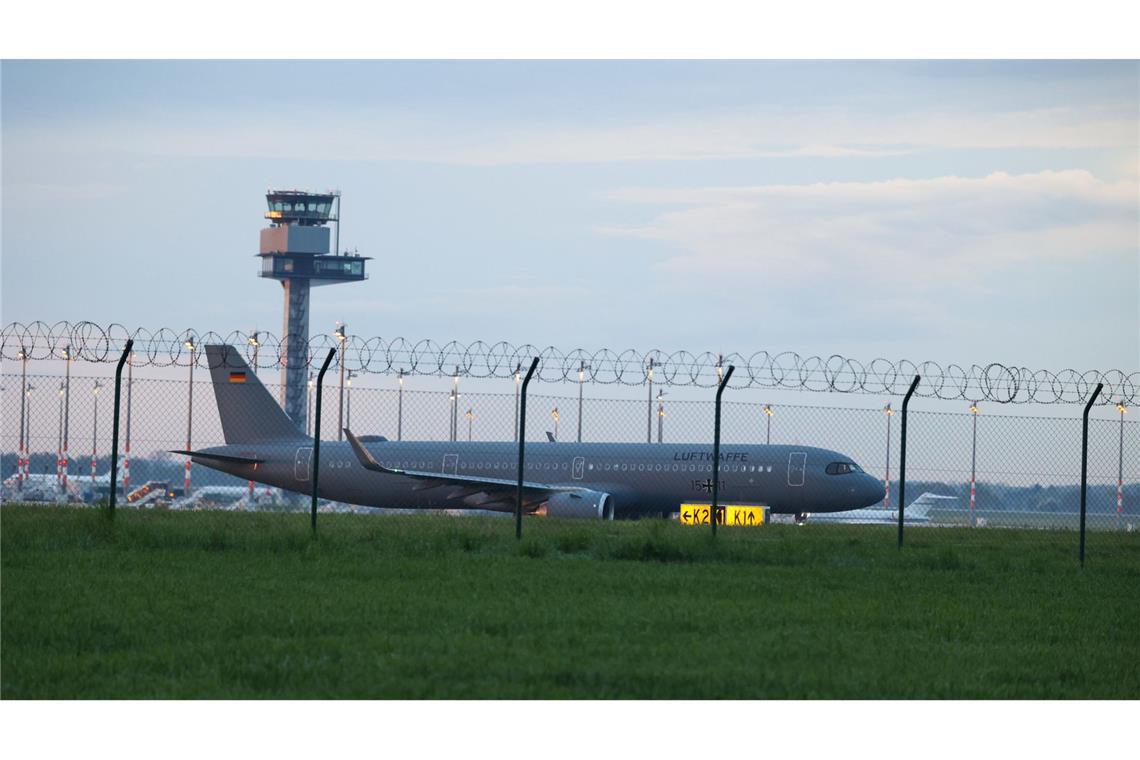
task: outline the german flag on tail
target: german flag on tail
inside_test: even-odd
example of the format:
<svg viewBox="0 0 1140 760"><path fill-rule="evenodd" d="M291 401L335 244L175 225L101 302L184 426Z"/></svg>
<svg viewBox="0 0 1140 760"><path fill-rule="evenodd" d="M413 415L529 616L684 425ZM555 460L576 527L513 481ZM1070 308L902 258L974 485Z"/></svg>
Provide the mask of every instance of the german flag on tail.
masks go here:
<svg viewBox="0 0 1140 760"><path fill-rule="evenodd" d="M230 371L228 375L228 379L230 383L246 383L246 373L243 371Z"/></svg>

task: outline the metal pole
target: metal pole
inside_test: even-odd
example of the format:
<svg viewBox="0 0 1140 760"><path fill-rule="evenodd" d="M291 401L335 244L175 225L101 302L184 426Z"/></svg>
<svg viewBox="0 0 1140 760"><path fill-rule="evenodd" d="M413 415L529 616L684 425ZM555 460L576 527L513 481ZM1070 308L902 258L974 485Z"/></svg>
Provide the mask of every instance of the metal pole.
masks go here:
<svg viewBox="0 0 1140 760"><path fill-rule="evenodd" d="M404 371L402 368L399 372L398 381L398 417L397 440L402 442L402 401L404 386Z"/></svg>
<svg viewBox="0 0 1140 760"><path fill-rule="evenodd" d="M577 421L577 442L581 444L582 437L583 394L584 372L587 367L583 361L580 361L579 376L578 414Z"/></svg>
<svg viewBox="0 0 1140 760"><path fill-rule="evenodd" d="M345 427L351 430L351 398L352 380L355 375L353 371L349 371L347 379L346 405L345 422Z"/></svg>
<svg viewBox="0 0 1140 760"><path fill-rule="evenodd" d="M898 522L898 548L901 549L903 542L905 499L906 467L907 433L907 414L909 402L920 381L920 376L916 374L903 400L900 442L900 476Z"/></svg>
<svg viewBox="0 0 1140 760"><path fill-rule="evenodd" d="M57 488L62 492L62 466L63 404L64 386L63 381L60 381L59 394L58 422L57 433L57 459L56 464Z"/></svg>
<svg viewBox="0 0 1140 760"><path fill-rule="evenodd" d="M1118 472L1117 507L1118 521L1123 514L1123 451L1124 429L1124 415L1127 410L1122 400L1117 404L1117 408L1120 414L1120 423L1119 427L1120 435L1119 449Z"/></svg>
<svg viewBox="0 0 1140 760"><path fill-rule="evenodd" d="M312 488L311 503L311 524L312 530L315 536L317 521L318 485L319 471L320 441L320 420L322 404L322 389L324 375L336 354L336 349L330 349L328 354L317 377L316 392L316 407L313 438L312 470L311 475Z"/></svg>
<svg viewBox="0 0 1140 760"><path fill-rule="evenodd" d="M187 429L186 451L192 451L192 421L193 399L193 373L195 361L195 344L191 341L187 341L186 346L190 351L189 374ZM187 457L185 465L184 487L183 498L190 496L191 472L191 461L192 457Z"/></svg>
<svg viewBox="0 0 1140 760"><path fill-rule="evenodd" d="M891 437L891 422L894 412L889 402L883 409L887 418L886 464L885 466L884 489L884 507L888 512L890 509L890 480L889 473L891 453L890 445Z"/></svg>
<svg viewBox="0 0 1140 760"><path fill-rule="evenodd" d="M515 518L516 528L516 538L521 540L522 530L523 490L524 470L526 403L526 390L539 362L538 357L534 357L525 378L522 383L519 398L518 414L519 426L516 430L516 439L518 443L518 462Z"/></svg>
<svg viewBox="0 0 1140 760"><path fill-rule="evenodd" d="M27 399L26 410L26 419L24 424L26 441L25 448L27 449L25 457L25 477L30 476L31 472L30 461L30 449L31 431L30 426L31 416L31 403L30 401L31 393L36 387L32 384L28 384L26 388L26 395Z"/></svg>
<svg viewBox="0 0 1140 760"><path fill-rule="evenodd" d="M94 396L93 423L92 451L91 466L91 492L93 497L95 490L95 481L97 474L97 432L98 410L98 393L102 386L99 381L95 381L93 392Z"/></svg>
<svg viewBox="0 0 1140 760"><path fill-rule="evenodd" d="M663 398L664 392L659 391L657 399L658 399L658 411L657 409L658 420L657 443L661 444L663 441L663 420L665 415L663 403Z"/></svg>
<svg viewBox="0 0 1140 760"><path fill-rule="evenodd" d="M249 339L249 343L253 346L252 367L253 374L256 378L258 368L259 338L259 331L254 331L252 335ZM247 481L248 496L247 499L252 506L255 490L255 482L251 479Z"/></svg>
<svg viewBox="0 0 1140 760"><path fill-rule="evenodd" d="M339 389L338 412L337 439L343 441L344 415L345 393L345 353L346 347L345 324L342 322L337 331L339 346L340 382Z"/></svg>
<svg viewBox="0 0 1140 760"><path fill-rule="evenodd" d="M770 404L764 404L763 411L766 417L766 445L770 445L771 435L771 423L773 415L774 414Z"/></svg>
<svg viewBox="0 0 1140 760"><path fill-rule="evenodd" d="M18 486L21 491L23 486L27 451L26 420L26 401L27 391L26 376L27 354L22 348L19 353L22 363L20 401L20 441L17 468L17 480Z"/></svg>
<svg viewBox="0 0 1140 760"><path fill-rule="evenodd" d="M62 478L64 491L67 491L69 483L69 448L70 406L70 366L72 359L70 349L70 344L65 348L65 386L64 411L63 456L63 473Z"/></svg>
<svg viewBox="0 0 1140 760"><path fill-rule="evenodd" d="M453 378L452 407L451 405L451 426L450 441L457 441L458 431L458 400L459 396L458 391L458 366L456 366Z"/></svg>
<svg viewBox="0 0 1140 760"><path fill-rule="evenodd" d="M521 362L516 364L516 369L514 377L516 386L515 391L514 420L514 428L515 442L519 442L519 416L520 392Z"/></svg>
<svg viewBox="0 0 1140 760"><path fill-rule="evenodd" d="M554 438L557 442L559 438L559 427L560 415L557 406L555 406L552 411L552 417L554 421Z"/></svg>
<svg viewBox="0 0 1140 760"><path fill-rule="evenodd" d="M970 520L972 526L976 525L975 515L976 501L976 454L977 432L977 418L979 412L976 401L969 407L973 417L972 436L971 472L970 489L970 498L969 502Z"/></svg>
<svg viewBox="0 0 1140 760"><path fill-rule="evenodd" d="M127 387L127 402L124 459L123 489L125 497L129 494L130 472L130 453L131 431L132 407L133 371L133 350L128 357L127 372L128 372ZM133 345L133 339L128 342Z"/></svg>
<svg viewBox="0 0 1140 760"><path fill-rule="evenodd" d="M652 442L653 401L653 378L654 358L649 359L647 375L648 381L647 429L647 444Z"/></svg>
<svg viewBox="0 0 1140 760"><path fill-rule="evenodd" d="M1087 476L1088 442L1088 428L1089 416L1091 409L1103 388L1103 384L1099 382L1084 409L1082 423L1082 452L1081 475L1080 524L1080 566L1084 568L1085 552L1086 522Z"/></svg>
<svg viewBox="0 0 1140 760"><path fill-rule="evenodd" d="M710 510L710 519L712 534L715 538L718 513L720 458L721 420L721 405L722 395L734 370L734 365L729 365L718 386L715 398L715 419L713 457L713 469L712 502Z"/></svg>
<svg viewBox="0 0 1140 760"><path fill-rule="evenodd" d="M466 413L466 417L468 422L468 442L472 442L472 429L473 417L474 417L472 408L469 408Z"/></svg>
<svg viewBox="0 0 1140 760"><path fill-rule="evenodd" d="M129 339L116 367L112 441L109 506L109 517L113 519L116 505L117 479L118 471L117 466L120 404L122 373L123 368L133 347L133 339Z"/></svg>
<svg viewBox="0 0 1140 760"><path fill-rule="evenodd" d="M312 405L313 375L310 371L307 386L307 405L306 424L310 426L308 431L311 436L316 429L312 423Z"/></svg>

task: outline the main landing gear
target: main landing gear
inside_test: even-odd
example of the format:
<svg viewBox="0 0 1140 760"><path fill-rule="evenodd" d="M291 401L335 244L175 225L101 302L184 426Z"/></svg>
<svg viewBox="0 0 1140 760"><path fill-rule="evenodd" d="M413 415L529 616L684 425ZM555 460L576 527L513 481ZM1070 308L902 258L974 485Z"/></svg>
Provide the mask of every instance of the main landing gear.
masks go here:
<svg viewBox="0 0 1140 760"><path fill-rule="evenodd" d="M795 524L801 526L805 524L809 515L808 513L804 512L797 512L794 516L794 520Z"/></svg>

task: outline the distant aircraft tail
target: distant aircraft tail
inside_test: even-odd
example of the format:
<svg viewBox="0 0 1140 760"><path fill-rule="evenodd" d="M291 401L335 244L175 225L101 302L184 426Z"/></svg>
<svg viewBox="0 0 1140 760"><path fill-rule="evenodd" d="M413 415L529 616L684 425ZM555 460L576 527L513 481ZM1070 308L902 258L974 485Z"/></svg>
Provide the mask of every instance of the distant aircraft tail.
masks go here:
<svg viewBox="0 0 1140 760"><path fill-rule="evenodd" d="M220 419L226 444L262 443L280 441L291 441L305 438L281 408L233 346L225 345L209 345L205 347Z"/></svg>
<svg viewBox="0 0 1140 760"><path fill-rule="evenodd" d="M957 498L955 497L941 495L929 492L924 492L914 501L906 507L905 515L909 518L920 519L928 518L928 513L932 506L940 505L952 508L956 506Z"/></svg>

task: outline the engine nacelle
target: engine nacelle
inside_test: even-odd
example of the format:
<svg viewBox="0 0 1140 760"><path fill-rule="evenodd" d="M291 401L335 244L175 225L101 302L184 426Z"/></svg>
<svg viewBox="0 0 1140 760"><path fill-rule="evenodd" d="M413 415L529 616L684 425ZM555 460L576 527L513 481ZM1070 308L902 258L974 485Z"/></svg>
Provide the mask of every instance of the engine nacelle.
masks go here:
<svg viewBox="0 0 1140 760"><path fill-rule="evenodd" d="M553 495L546 503L545 512L548 517L579 519L593 519L614 520L613 499L610 494L586 489L578 490L559 492Z"/></svg>

